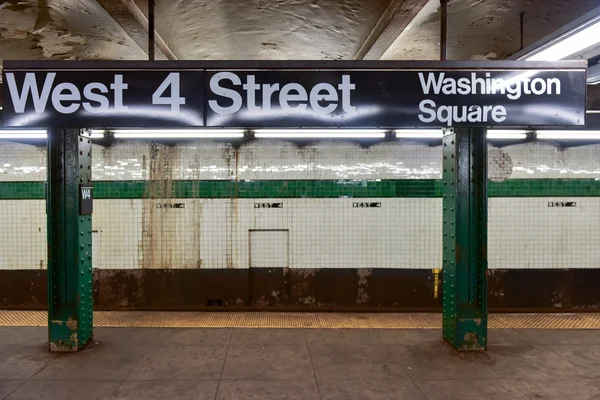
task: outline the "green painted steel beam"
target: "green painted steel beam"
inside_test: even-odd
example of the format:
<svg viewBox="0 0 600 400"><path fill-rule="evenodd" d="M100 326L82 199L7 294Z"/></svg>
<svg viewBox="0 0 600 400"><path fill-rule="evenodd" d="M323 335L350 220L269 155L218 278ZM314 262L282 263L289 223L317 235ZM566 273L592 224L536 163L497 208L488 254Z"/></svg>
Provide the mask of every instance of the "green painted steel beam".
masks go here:
<svg viewBox="0 0 600 400"><path fill-rule="evenodd" d="M484 129L461 128L446 130L443 139L443 161L442 188L443 210L443 339L458 350L485 350L487 346L487 213L487 143Z"/></svg>
<svg viewBox="0 0 600 400"><path fill-rule="evenodd" d="M91 185L91 144L90 133L74 129L56 129L49 132L48 145L48 180L47 203L48 277L49 293L48 312L48 331L50 352L79 351L93 338L92 249L92 222L91 215L80 215L80 185Z"/></svg>

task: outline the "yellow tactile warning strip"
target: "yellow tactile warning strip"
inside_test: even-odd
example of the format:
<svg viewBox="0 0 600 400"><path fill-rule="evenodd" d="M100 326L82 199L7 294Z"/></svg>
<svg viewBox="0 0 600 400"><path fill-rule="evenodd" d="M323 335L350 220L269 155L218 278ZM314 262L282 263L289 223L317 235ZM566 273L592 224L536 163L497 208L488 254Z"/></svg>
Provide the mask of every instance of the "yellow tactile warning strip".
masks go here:
<svg viewBox="0 0 600 400"><path fill-rule="evenodd" d="M442 322L441 314L429 313L311 313L257 312L152 312L118 311L104 312L94 312L94 326L99 327L169 327L192 328L221 328L225 327L240 328L260 327L265 328L355 328L440 329ZM578 313L576 314L490 314L488 328L553 329L600 329L600 313ZM47 313L43 311L18 311L0 310L0 326L47 326Z"/></svg>

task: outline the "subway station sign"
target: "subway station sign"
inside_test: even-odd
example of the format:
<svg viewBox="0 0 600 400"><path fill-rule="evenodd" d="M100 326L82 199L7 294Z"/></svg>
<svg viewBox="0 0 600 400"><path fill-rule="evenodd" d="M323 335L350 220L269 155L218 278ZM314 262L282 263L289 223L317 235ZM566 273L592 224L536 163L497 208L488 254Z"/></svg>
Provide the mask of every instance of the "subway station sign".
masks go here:
<svg viewBox="0 0 600 400"><path fill-rule="evenodd" d="M394 128L438 126L579 126L585 124L586 82L586 63L577 61L548 63L507 61L501 62L216 62L5 62L3 71L4 93L3 126L8 127L226 127L371 127Z"/></svg>

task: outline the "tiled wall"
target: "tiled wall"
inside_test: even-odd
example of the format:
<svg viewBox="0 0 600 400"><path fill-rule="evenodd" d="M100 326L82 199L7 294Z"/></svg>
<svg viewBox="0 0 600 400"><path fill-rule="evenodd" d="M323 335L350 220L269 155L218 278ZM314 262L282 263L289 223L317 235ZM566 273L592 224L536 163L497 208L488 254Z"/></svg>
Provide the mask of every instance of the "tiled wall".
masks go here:
<svg viewBox="0 0 600 400"><path fill-rule="evenodd" d="M268 199L282 204L282 208L256 208L254 199L170 199L169 204L184 204L181 208L157 208L157 203L149 200L97 200L93 228L99 231L94 238L100 251L93 259L97 268L248 268L250 259L249 230L289 230L289 266L293 268L431 268L441 256L441 199L427 199L365 198L361 202L381 202L381 207L364 208L353 207L354 199ZM416 221L414 215L422 216Z"/></svg>
<svg viewBox="0 0 600 400"><path fill-rule="evenodd" d="M558 269L579 268L600 268L600 197L565 197L557 198L536 197L532 198L491 198L489 204L488 258L490 268L554 268ZM568 202L575 203L576 207L560 207Z"/></svg>
<svg viewBox="0 0 600 400"><path fill-rule="evenodd" d="M175 179L180 180L223 180L236 179L245 180L286 179L340 179L363 180L386 179L440 179L441 151L439 147L431 147L405 141L401 146L398 142L387 142L365 149L355 144L325 141L313 146L299 147L287 142L271 140L256 140L249 144L243 145L237 150L230 144L204 141L189 142L174 146L167 146L142 142L120 142L107 149L94 144L93 163L93 180Z"/></svg>
<svg viewBox="0 0 600 400"><path fill-rule="evenodd" d="M47 248L45 200L0 200L0 269L45 269L47 264Z"/></svg>
<svg viewBox="0 0 600 400"><path fill-rule="evenodd" d="M46 146L37 146L1 141L0 144L0 182L42 181L46 180Z"/></svg>
<svg viewBox="0 0 600 400"><path fill-rule="evenodd" d="M439 194L441 147L408 141L386 142L365 148L353 143L325 142L302 147L279 141L252 141L237 148L225 143L198 141L169 146L132 141L118 142L109 147L93 146L93 176L95 182L94 243L94 266L100 268L248 268L250 256L249 230L283 229L288 231L290 268L437 268L441 259L441 201ZM489 217L489 268L600 268L600 227L600 144L559 149L550 143L535 142L489 149L490 206ZM0 268L23 269L45 268L46 237L44 201L45 148L0 141ZM380 203L380 207L353 207L354 203ZM263 208L262 203L283 203L282 208ZM547 206L558 202L575 203L576 207Z"/></svg>

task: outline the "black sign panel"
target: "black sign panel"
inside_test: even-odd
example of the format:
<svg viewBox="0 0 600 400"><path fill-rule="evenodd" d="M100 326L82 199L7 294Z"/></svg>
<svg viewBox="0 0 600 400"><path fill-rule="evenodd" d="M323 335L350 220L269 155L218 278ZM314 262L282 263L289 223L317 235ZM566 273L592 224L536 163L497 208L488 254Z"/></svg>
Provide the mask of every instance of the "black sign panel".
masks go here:
<svg viewBox="0 0 600 400"><path fill-rule="evenodd" d="M93 187L90 185L79 185L80 191L79 195L80 207L80 215L91 215L93 212L93 202L92 191Z"/></svg>
<svg viewBox="0 0 600 400"><path fill-rule="evenodd" d="M228 127L247 128L338 127L391 128L457 126L576 126L585 124L586 71L582 64L509 62L505 63L430 63L425 65L404 63L402 68L378 68L389 63L369 64L371 68L335 68L334 62L319 70L317 62L300 64L262 63L260 68L252 68L251 63L239 63L229 69L226 63L202 64L200 68L176 67L190 63L168 63L166 68L139 69L117 69L111 63L112 69L56 69L12 68L8 61L4 69L4 106L3 125L9 127ZM577 65L577 67L558 68L563 65Z"/></svg>
<svg viewBox="0 0 600 400"><path fill-rule="evenodd" d="M355 127L481 126L583 125L585 120L585 72L527 70L513 71L399 71L207 71L207 80L211 88L208 92L207 126L316 127L348 126Z"/></svg>
<svg viewBox="0 0 600 400"><path fill-rule="evenodd" d="M66 71L4 72L4 126L67 127L142 127L151 126L172 127L203 126L203 77L204 71Z"/></svg>

